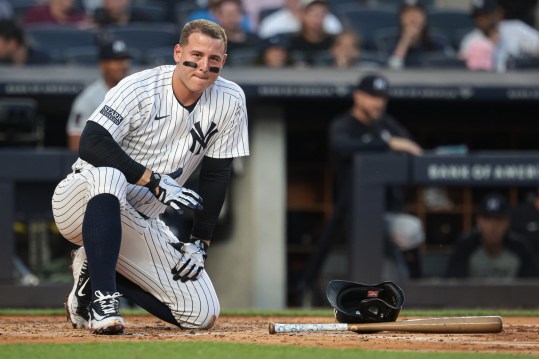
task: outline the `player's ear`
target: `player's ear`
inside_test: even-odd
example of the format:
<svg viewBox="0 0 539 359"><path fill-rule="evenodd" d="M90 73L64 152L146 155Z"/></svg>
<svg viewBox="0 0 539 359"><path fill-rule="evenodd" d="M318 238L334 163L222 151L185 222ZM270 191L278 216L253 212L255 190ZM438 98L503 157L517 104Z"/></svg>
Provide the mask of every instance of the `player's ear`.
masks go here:
<svg viewBox="0 0 539 359"><path fill-rule="evenodd" d="M175 63L179 63L181 58L181 50L182 50L180 45L178 44L176 44L174 48L174 59Z"/></svg>
<svg viewBox="0 0 539 359"><path fill-rule="evenodd" d="M223 59L221 69L223 67L225 63L227 58L227 54L225 53L223 57Z"/></svg>

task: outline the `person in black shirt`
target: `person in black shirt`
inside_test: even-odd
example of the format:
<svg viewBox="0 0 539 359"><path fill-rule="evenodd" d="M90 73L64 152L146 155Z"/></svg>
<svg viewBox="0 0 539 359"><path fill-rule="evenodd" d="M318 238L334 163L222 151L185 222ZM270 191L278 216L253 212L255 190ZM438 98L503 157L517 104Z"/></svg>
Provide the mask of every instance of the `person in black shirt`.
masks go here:
<svg viewBox="0 0 539 359"><path fill-rule="evenodd" d="M291 36L290 42L290 46L293 51L297 62L302 63L309 66L315 64L318 55L322 55L329 54L329 50L334 40L334 35L327 33L324 29L324 20L329 11L329 6L326 0L308 0L302 2L301 29L298 33Z"/></svg>
<svg viewBox="0 0 539 359"><path fill-rule="evenodd" d="M409 132L396 121L393 117L386 113L386 108L388 97L389 85L387 79L377 73L363 77L352 94L354 103L352 109L334 120L330 127L330 145L336 167L336 175L338 182L341 182L339 188L350 188L344 184L351 181L352 160L354 155L359 152L364 153L375 153L395 151L416 155L422 154L422 149L412 138Z"/></svg>
<svg viewBox="0 0 539 359"><path fill-rule="evenodd" d="M538 269L534 258L525 243L516 238L509 233L510 223L510 216L509 207L505 197L496 193L485 196L481 203L477 219L477 228L458 242L455 249L448 262L446 272L446 277L455 278L501 278L506 279L532 277L538 276Z"/></svg>
<svg viewBox="0 0 539 359"><path fill-rule="evenodd" d="M335 167L336 187L339 191L338 200L348 201L352 190L352 182L353 156L358 153L374 153L397 152L416 156L422 154L423 150L412 138L408 131L403 127L392 117L385 112L388 98L389 84L386 78L378 74L371 74L362 78L353 93L353 106L351 110L333 120L330 126L330 147ZM385 219L387 227L387 236L390 240L387 248L392 248L394 243L402 252L389 251L390 256L402 255L407 265L408 275L413 278L420 277L420 259L419 246L425 239L421 221L416 217L406 213L404 207L406 196L404 189L397 187L389 188ZM348 209L350 204L344 204Z"/></svg>
<svg viewBox="0 0 539 359"><path fill-rule="evenodd" d="M511 209L511 225L510 230L517 235L521 236L530 246L534 251L535 258L539 261L539 188L533 200L524 202Z"/></svg>

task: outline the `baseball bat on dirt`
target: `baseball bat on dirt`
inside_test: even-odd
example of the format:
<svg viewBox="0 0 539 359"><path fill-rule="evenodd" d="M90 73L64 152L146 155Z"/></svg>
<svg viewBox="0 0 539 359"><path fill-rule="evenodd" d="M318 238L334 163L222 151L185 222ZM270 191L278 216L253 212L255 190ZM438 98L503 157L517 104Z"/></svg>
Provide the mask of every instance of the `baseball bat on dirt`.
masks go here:
<svg viewBox="0 0 539 359"><path fill-rule="evenodd" d="M502 318L499 316L465 316L463 317L451 317L429 318L416 319L391 322L352 324L339 323L331 324L292 324L270 323L269 330L269 334L299 332L336 331L352 331L360 333L370 333L382 331L403 332L428 333L498 333L502 331Z"/></svg>

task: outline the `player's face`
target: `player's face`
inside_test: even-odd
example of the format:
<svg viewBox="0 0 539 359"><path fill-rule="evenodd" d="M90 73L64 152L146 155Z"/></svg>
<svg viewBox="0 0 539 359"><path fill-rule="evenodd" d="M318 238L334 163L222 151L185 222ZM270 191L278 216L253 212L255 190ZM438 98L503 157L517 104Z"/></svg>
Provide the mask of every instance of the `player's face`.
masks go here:
<svg viewBox="0 0 539 359"><path fill-rule="evenodd" d="M373 122L380 118L385 111L387 102L387 98L383 96L374 96L362 91L354 91L354 105L358 110L364 114L366 118L371 122Z"/></svg>
<svg viewBox="0 0 539 359"><path fill-rule="evenodd" d="M482 239L485 244L489 245L498 244L502 242L505 235L509 227L510 223L510 219L505 217L499 218L495 217L479 216L477 219L477 225L482 235Z"/></svg>
<svg viewBox="0 0 539 359"><path fill-rule="evenodd" d="M106 83L111 87L117 85L123 78L127 76L130 65L130 59L115 59L113 60L100 61L100 67L104 78Z"/></svg>
<svg viewBox="0 0 539 359"><path fill-rule="evenodd" d="M226 61L225 46L221 40L212 38L206 35L199 33L192 33L188 39L188 43L184 46L176 45L174 51L174 57L177 64L175 72L175 76L179 81L180 91L187 91L191 93L200 94L207 88L214 83L220 73L211 72L209 67L217 67L221 69ZM185 61L193 62L198 66L195 68L184 65Z"/></svg>

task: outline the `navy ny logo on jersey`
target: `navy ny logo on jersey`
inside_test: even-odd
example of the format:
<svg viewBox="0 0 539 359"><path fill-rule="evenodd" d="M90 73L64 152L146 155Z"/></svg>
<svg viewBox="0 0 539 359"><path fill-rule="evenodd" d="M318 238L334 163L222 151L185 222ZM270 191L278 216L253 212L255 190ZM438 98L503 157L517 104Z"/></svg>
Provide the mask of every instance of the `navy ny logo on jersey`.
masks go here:
<svg viewBox="0 0 539 359"><path fill-rule="evenodd" d="M195 126L190 131L193 141L191 146L189 150L196 155L200 154L201 149L206 149L207 146L210 140L218 131L216 128L217 125L213 122L212 122L208 131L204 134L199 121L193 125ZM200 145L197 151L197 144Z"/></svg>

